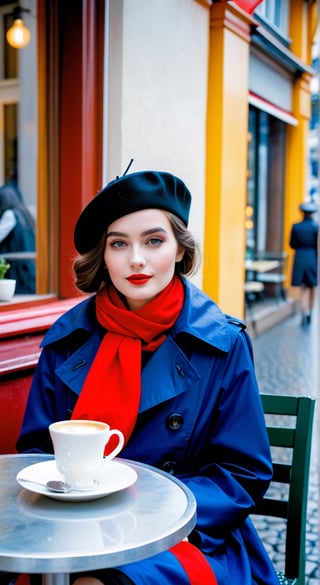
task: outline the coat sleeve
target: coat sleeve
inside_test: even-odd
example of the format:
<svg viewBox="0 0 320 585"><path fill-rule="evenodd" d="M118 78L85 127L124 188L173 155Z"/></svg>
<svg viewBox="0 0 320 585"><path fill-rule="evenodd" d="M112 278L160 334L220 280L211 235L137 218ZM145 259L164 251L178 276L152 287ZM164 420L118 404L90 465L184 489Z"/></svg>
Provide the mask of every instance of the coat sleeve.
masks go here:
<svg viewBox="0 0 320 585"><path fill-rule="evenodd" d="M48 430L49 425L57 420L62 420L70 417L75 401L77 397L63 385L55 373L56 367L67 357L60 354L50 347L45 347L40 356L31 386L25 412L21 430L16 447L19 452L39 452L52 453L53 449Z"/></svg>
<svg viewBox="0 0 320 585"><path fill-rule="evenodd" d="M226 360L223 380L217 401L214 407L214 419L207 451L206 464L200 467L195 475L183 478L197 498L197 526L190 539L205 552L210 554L218 547L224 544L232 530L242 525L249 514L253 511L255 504L264 494L269 484L272 474L272 467L269 444L261 401L258 389L253 362L251 342L244 330L237 335L234 345ZM211 408L209 401L206 408Z"/></svg>
<svg viewBox="0 0 320 585"><path fill-rule="evenodd" d="M91 318L92 309L94 301L93 297L83 301L68 311L54 323L45 336L41 343L42 350L32 381L20 434L16 445L18 452L38 452L53 453L53 448L47 427L54 421L69 419L81 390L83 382L91 365L101 340L101 334L96 330L95 323Z"/></svg>

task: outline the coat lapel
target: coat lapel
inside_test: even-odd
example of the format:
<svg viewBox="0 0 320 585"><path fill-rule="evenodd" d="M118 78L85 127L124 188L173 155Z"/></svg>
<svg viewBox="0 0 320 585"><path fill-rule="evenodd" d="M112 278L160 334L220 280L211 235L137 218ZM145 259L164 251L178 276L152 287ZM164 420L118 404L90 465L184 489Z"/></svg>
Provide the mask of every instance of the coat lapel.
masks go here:
<svg viewBox="0 0 320 585"><path fill-rule="evenodd" d="M147 363L142 372L142 381L141 398L139 412L142 412L151 408L158 404L175 397L189 389L190 385L194 384L200 377L196 370L182 351L177 345L170 335L153 355Z"/></svg>
<svg viewBox="0 0 320 585"><path fill-rule="evenodd" d="M65 384L74 392L79 396L84 382L101 342L101 336L97 331L86 342L56 369L56 374L62 381Z"/></svg>
<svg viewBox="0 0 320 585"><path fill-rule="evenodd" d="M144 368L142 374L142 379L141 398L139 412L147 410L158 404L175 397L185 391L194 383L199 379L199 374L182 351L170 336L169 336L153 355ZM100 342L100 336L96 333L90 340L74 353L61 365L57 368L56 373L63 382L74 392L79 395L88 372ZM106 391L108 386L106 379Z"/></svg>

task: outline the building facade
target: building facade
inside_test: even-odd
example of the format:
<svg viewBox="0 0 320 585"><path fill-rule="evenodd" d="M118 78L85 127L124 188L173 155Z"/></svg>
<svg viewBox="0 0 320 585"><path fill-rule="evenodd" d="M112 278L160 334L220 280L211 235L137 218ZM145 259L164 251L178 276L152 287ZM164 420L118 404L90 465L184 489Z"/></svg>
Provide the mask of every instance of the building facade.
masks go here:
<svg viewBox="0 0 320 585"><path fill-rule="evenodd" d="M312 67L312 50L317 24L317 2L304 0L222 1L196 0L24 0L23 20L31 33L30 43L22 49L11 49L4 35L11 22L14 3L0 2L2 67L0 86L1 128L0 135L0 184L10 179L13 164L18 170L18 185L27 206L36 219L37 231L36 261L38 290L32 299L17 296L3 311L28 303L73 297L78 294L72 282L73 226L82 208L106 182L123 173L132 157L134 162L130 170L161 169L182 176L193 194L190 228L198 239L202 250L202 267L194 279L226 312L244 317L244 259L265 251L288 251L290 225L297 220L299 203L306 198L307 172L307 141L311 111L310 85L315 73ZM289 254L288 273L292 263Z"/></svg>

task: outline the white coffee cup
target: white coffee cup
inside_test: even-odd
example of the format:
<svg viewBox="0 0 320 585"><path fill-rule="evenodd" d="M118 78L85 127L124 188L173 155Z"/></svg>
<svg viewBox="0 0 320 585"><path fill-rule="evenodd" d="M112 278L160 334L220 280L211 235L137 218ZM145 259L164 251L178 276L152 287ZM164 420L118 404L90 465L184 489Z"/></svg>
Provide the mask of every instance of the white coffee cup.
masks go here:
<svg viewBox="0 0 320 585"><path fill-rule="evenodd" d="M49 426L49 430L53 445L57 469L63 477L65 482L77 488L84 489L89 489L94 487L96 478L103 463L115 457L120 451L124 444L124 437L121 431L117 429L110 429L110 425L99 421L73 419L75 420L66 420L53 423ZM105 448L110 439L114 435L118 437L118 445L106 456L104 456Z"/></svg>

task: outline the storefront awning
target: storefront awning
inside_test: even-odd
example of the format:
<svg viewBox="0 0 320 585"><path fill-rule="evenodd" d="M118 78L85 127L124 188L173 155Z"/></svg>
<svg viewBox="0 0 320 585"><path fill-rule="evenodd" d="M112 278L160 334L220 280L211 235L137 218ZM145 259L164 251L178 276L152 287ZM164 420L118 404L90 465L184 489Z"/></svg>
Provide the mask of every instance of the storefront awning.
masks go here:
<svg viewBox="0 0 320 585"><path fill-rule="evenodd" d="M270 102L251 92L249 92L249 104L253 105L261 110L266 112L275 117L291 125L296 126L298 125L298 120L289 112L278 107Z"/></svg>
<svg viewBox="0 0 320 585"><path fill-rule="evenodd" d="M235 4L236 4L241 8L250 14L254 12L255 8L263 1L261 0L234 0Z"/></svg>

